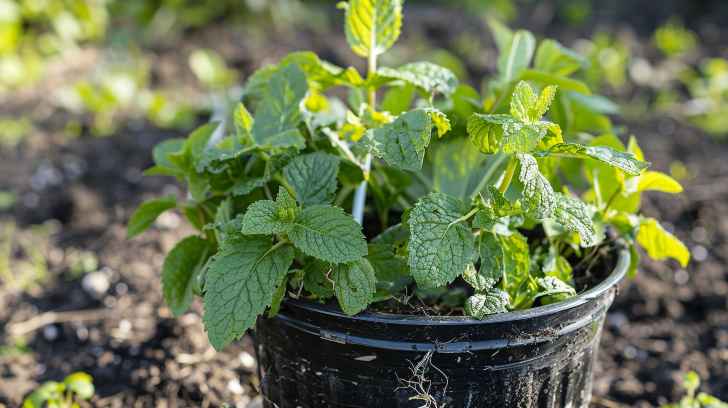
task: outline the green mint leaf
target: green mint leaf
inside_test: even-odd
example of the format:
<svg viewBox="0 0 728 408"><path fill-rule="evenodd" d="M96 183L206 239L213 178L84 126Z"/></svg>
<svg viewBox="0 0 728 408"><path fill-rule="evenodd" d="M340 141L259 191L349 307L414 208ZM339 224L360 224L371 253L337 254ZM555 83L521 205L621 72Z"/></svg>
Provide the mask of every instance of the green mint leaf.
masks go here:
<svg viewBox="0 0 728 408"><path fill-rule="evenodd" d="M441 192L458 198L463 199L473 192L477 184L483 176L484 170L482 165L486 157L477 150L470 147L468 141L463 138L457 137L443 143L437 143L432 146L432 153L433 190Z"/></svg>
<svg viewBox="0 0 728 408"><path fill-rule="evenodd" d="M659 191L674 194L682 192L683 188L680 183L671 177L663 173L655 171L645 171L637 177L626 180L626 189L628 193L637 193L647 191Z"/></svg>
<svg viewBox="0 0 728 408"><path fill-rule="evenodd" d="M269 181L269 178L264 176L257 177L244 177L237 180L235 182L231 187L229 191L233 196L243 196L248 194L257 188L262 187Z"/></svg>
<svg viewBox="0 0 728 408"><path fill-rule="evenodd" d="M619 169L630 175L636 176L641 174L643 170L649 167L650 163L638 160L632 153L622 152L606 146L586 146L574 143L562 143L551 146L547 151L534 153L539 157L555 156L560 157L589 158L597 160Z"/></svg>
<svg viewBox="0 0 728 408"><path fill-rule="evenodd" d="M220 124L219 122L211 122L197 128L185 139L181 150L167 155L169 161L186 172L194 172L197 162L202 158L211 137Z"/></svg>
<svg viewBox="0 0 728 408"><path fill-rule="evenodd" d="M245 103L255 107L264 97L269 82L272 76L279 70L280 66L277 64L268 64L254 71L252 75L249 76L243 88L242 99Z"/></svg>
<svg viewBox="0 0 728 408"><path fill-rule="evenodd" d="M68 391L72 392L76 399L87 400L93 397L95 390L93 383L93 378L88 374L84 372L75 372L65 377L63 383Z"/></svg>
<svg viewBox="0 0 728 408"><path fill-rule="evenodd" d="M482 152L486 154L493 154L498 152L511 153L526 153L535 149L539 142L546 134L547 129L538 123L525 123L509 115L499 114L472 114L467 123L467 130L471 142Z"/></svg>
<svg viewBox="0 0 728 408"><path fill-rule="evenodd" d="M302 70L297 65L286 65L272 74L264 89L263 99L256 113L252 129L252 137L255 143L261 147L284 148L290 147L303 148L306 142L297 127L301 119L300 104L308 90L306 78Z"/></svg>
<svg viewBox="0 0 728 408"><path fill-rule="evenodd" d="M505 286L510 290L519 284L525 278L529 277L530 267L530 261L529 248L527 240L524 236L514 230L510 235L495 235L501 246L503 253L503 265L504 270L503 275L508 281Z"/></svg>
<svg viewBox="0 0 728 408"><path fill-rule="evenodd" d="M345 69L320 59L315 53L308 51L302 51L289 54L280 61L279 67L294 64L302 69L310 85L320 91L324 91L333 86L348 86L352 87L361 86L364 82L364 80L356 69L351 67Z"/></svg>
<svg viewBox="0 0 728 408"><path fill-rule="evenodd" d="M178 242L165 258L162 269L162 288L165 301L175 316L180 316L188 310L193 298L193 288L196 275L200 273L205 263L214 250L209 242L197 236L189 236Z"/></svg>
<svg viewBox="0 0 728 408"><path fill-rule="evenodd" d="M405 225L397 224L387 229L372 240L368 247L368 254L367 258L374 270L377 280L377 287L390 293L395 293L403 289L411 280L407 263L407 258L404 254L409 236L409 232Z"/></svg>
<svg viewBox="0 0 728 408"><path fill-rule="evenodd" d="M409 258L408 262L413 276L419 286L423 288L430 288L444 285L452 281L463 273L468 263L472 261L474 250L474 239L470 228L458 221L466 213L468 209L463 202L453 197L440 193L434 192L420 199L412 210L408 221L411 235L409 245Z"/></svg>
<svg viewBox="0 0 728 408"><path fill-rule="evenodd" d="M377 283L377 287L391 293L395 293L404 288L411 280L409 276L409 268L405 257L395 253L392 247L386 244L377 244L373 243L368 245L368 259L375 272Z"/></svg>
<svg viewBox="0 0 728 408"><path fill-rule="evenodd" d="M483 231L478 240L478 250L480 258L480 267L476 274L469 276L465 275L466 281L477 291L482 291L488 289L493 286L501 280L505 272L505 259L502 245L497 235Z"/></svg>
<svg viewBox="0 0 728 408"><path fill-rule="evenodd" d="M251 136L254 120L252 116L245 106L242 102L238 102L233 112L233 121L236 133L241 140L248 140Z"/></svg>
<svg viewBox="0 0 728 408"><path fill-rule="evenodd" d="M266 200L260 200L253 203L249 206L243 217L241 225L241 233L248 235L270 235L284 233L291 227L292 223L296 218L299 211L295 201L283 187L280 187L276 201Z"/></svg>
<svg viewBox="0 0 728 408"><path fill-rule="evenodd" d="M519 76L521 72L529 66L535 49L535 39L530 32L522 30L517 30L513 35L509 46L500 53L497 63L498 72L502 81L507 82L513 81Z"/></svg>
<svg viewBox="0 0 728 408"><path fill-rule="evenodd" d="M187 181L187 185L190 195L195 202L202 202L205 200L207 192L209 191L210 187L208 180L204 177L195 173L191 173L186 176Z"/></svg>
<svg viewBox="0 0 728 408"><path fill-rule="evenodd" d="M502 282L503 287L512 293L513 298L523 280L528 278L530 269L529 247L526 238L517 232L508 231L509 235L494 234L483 230L478 242L481 266L477 276L468 282L478 291L488 287L491 282Z"/></svg>
<svg viewBox="0 0 728 408"><path fill-rule="evenodd" d="M376 290L376 277L373 268L364 257L354 262L336 265L333 270L334 289L340 308L348 315L354 315L364 310L373 301Z"/></svg>
<svg viewBox="0 0 728 408"><path fill-rule="evenodd" d="M267 314L268 318L276 316L280 310L281 305L285 297L288 284L288 279L289 275L287 274L283 279L274 292L270 307Z"/></svg>
<svg viewBox="0 0 728 408"><path fill-rule="evenodd" d="M697 401L705 408L728 408L728 402L722 401L716 397L710 395L702 392L697 394Z"/></svg>
<svg viewBox="0 0 728 408"><path fill-rule="evenodd" d="M210 342L216 350L221 350L232 341L238 338L254 325L257 316L261 315L272 302L275 290L281 283L293 260L294 252L292 247L285 245L272 245L269 237L234 237L223 242L218 253L212 258L207 267L203 322L207 330Z"/></svg>
<svg viewBox="0 0 728 408"><path fill-rule="evenodd" d="M320 59L315 53L308 51L301 51L288 54L275 65L269 65L258 70L248 79L243 91L244 97L253 103L263 98L270 80L273 75L284 67L291 65L297 65L304 73L310 88L323 92L331 87L338 86L358 87L364 84L364 80L355 68L349 67L345 69Z"/></svg>
<svg viewBox="0 0 728 408"><path fill-rule="evenodd" d="M231 136L223 138L220 142L213 146L206 148L195 163L195 171L200 174L206 173L217 174L221 174L229 170L231 166L231 162L241 157L244 152L239 146L239 143Z"/></svg>
<svg viewBox="0 0 728 408"><path fill-rule="evenodd" d="M333 281L331 277L333 270L332 264L315 259L311 259L306 262L304 270L304 276L303 281L304 289L320 299L327 299L334 296L334 292Z"/></svg>
<svg viewBox="0 0 728 408"><path fill-rule="evenodd" d="M497 19L492 17L487 19L487 24L492 35L493 35L496 46L499 52L502 53L506 52L509 48L512 42L513 36L513 32L505 25Z"/></svg>
<svg viewBox="0 0 728 408"><path fill-rule="evenodd" d="M467 123L467 131L470 140L482 153L489 154L496 154L500 149L501 141L503 137L506 126L510 128L515 126L519 123L518 120L509 115L499 114L492 115L478 114L472 114Z"/></svg>
<svg viewBox="0 0 728 408"><path fill-rule="evenodd" d="M517 215L522 212L518 203L511 203L498 188L489 184L488 188L481 193L482 196L491 207L494 215L498 217Z"/></svg>
<svg viewBox="0 0 728 408"><path fill-rule="evenodd" d="M61 383L53 381L47 381L35 390L27 397L23 400L23 408L42 408L48 406L45 402L53 402L54 404L63 399L66 386Z"/></svg>
<svg viewBox="0 0 728 408"><path fill-rule="evenodd" d="M559 193L555 194L555 208L553 212L553 219L566 230L577 233L580 236L581 246L586 247L591 247L600 242L602 238L596 229L592 220L591 212L587 204L576 198Z"/></svg>
<svg viewBox="0 0 728 408"><path fill-rule="evenodd" d="M448 96L453 94L458 85L457 77L448 69L433 63L427 62L415 62L396 68L382 67L378 69L376 77L373 80L373 86L379 86L394 80L400 80L415 86L427 94L439 93Z"/></svg>
<svg viewBox="0 0 728 408"><path fill-rule="evenodd" d="M479 271L475 268L474 264L468 264L463 274L463 278L465 281L467 283L477 291L484 291L489 289L495 286L497 282L484 275L479 274Z"/></svg>
<svg viewBox="0 0 728 408"><path fill-rule="evenodd" d="M340 161L338 157L328 154L319 152L299 156L293 159L283 170L284 177L295 192L297 201L303 206L322 204L327 204L331 202L335 194Z"/></svg>
<svg viewBox="0 0 728 408"><path fill-rule="evenodd" d="M531 118L534 118L534 121L539 120L549 109L554 99L557 90L557 86L553 85L548 85L542 89L534 106L529 109L529 114Z"/></svg>
<svg viewBox="0 0 728 408"><path fill-rule="evenodd" d="M350 0L346 8L345 25L345 33L347 41L354 52L361 57L378 56L390 48L396 41L399 36L402 22L402 6L400 0Z"/></svg>
<svg viewBox="0 0 728 408"><path fill-rule="evenodd" d="M565 47L555 40L545 39L540 44L536 52L534 63L534 68L559 76L568 76L576 71L587 63L586 59L575 51Z"/></svg>
<svg viewBox="0 0 728 408"><path fill-rule="evenodd" d="M233 218L233 211L232 200L229 196L219 203L215 212L214 222L213 222L212 226L217 235L218 242L222 242L227 235L236 234L239 232L241 226L242 218L240 214Z"/></svg>
<svg viewBox="0 0 728 408"><path fill-rule="evenodd" d="M269 160L265 161L264 168L261 175L258 170L257 175L244 176L236 180L229 190L230 193L235 196L243 196L248 194L257 188L262 187L272 179L274 174L281 170L290 160L293 154L289 152L289 153L272 156Z"/></svg>
<svg viewBox="0 0 728 408"><path fill-rule="evenodd" d="M543 291L538 295L541 296L551 295L559 293L564 293L572 296L576 295L576 290L572 286L565 282L555 277L548 276L543 278L538 278L537 280Z"/></svg>
<svg viewBox="0 0 728 408"><path fill-rule="evenodd" d="M546 121L542 121L535 124L546 131L546 133L539 143L539 149L548 149L555 145L559 144L564 143L563 135L561 127L558 124ZM535 155L539 152L534 152Z"/></svg>
<svg viewBox="0 0 728 408"><path fill-rule="evenodd" d="M627 150L628 152L634 154L635 158L641 161L644 161L644 154L641 148L638 144L636 139L634 136L630 136L628 143Z"/></svg>
<svg viewBox="0 0 728 408"><path fill-rule="evenodd" d="M483 319L489 315L494 314L507 312L510 301L507 293L497 288L492 288L484 293L478 293L468 298L465 304L465 313L469 316L479 319Z"/></svg>
<svg viewBox="0 0 728 408"><path fill-rule="evenodd" d="M431 116L423 110L417 109L406 113L400 116L393 122L369 131L363 141L371 150L373 155L382 158L391 166L404 170L417 171L421 170L426 149L430 142L432 129L432 123Z"/></svg>
<svg viewBox="0 0 728 408"><path fill-rule="evenodd" d="M563 301L576 295L576 290L569 284L557 278L550 276L536 279L541 290L534 296L534 299L540 298L541 304L545 305Z"/></svg>
<svg viewBox="0 0 728 408"><path fill-rule="evenodd" d="M694 371L690 371L684 375L683 379L682 386L689 396L694 396L696 392L700 386L700 378L698 374Z"/></svg>
<svg viewBox="0 0 728 408"><path fill-rule="evenodd" d="M534 119L530 114L536 104L537 96L527 82L523 81L519 81L515 88L511 98L510 107L510 114L514 117L523 122L533 122L539 120L540 116Z"/></svg>
<svg viewBox="0 0 728 408"><path fill-rule="evenodd" d="M175 208L177 204L175 196L170 195L161 198L149 200L141 204L134 212L131 216L127 226L127 238L132 238L147 230L162 213L170 209Z"/></svg>
<svg viewBox="0 0 728 408"><path fill-rule="evenodd" d="M192 132L184 142L181 150L167 155L168 160L183 172L189 192L193 200L199 202L204 201L206 193L209 189L209 184L205 178L199 174L197 168L199 163L205 161L205 152L211 137L220 124L219 122L212 122L198 128Z"/></svg>
<svg viewBox="0 0 728 408"><path fill-rule="evenodd" d="M472 224L473 228L482 229L488 231L493 231L494 227L495 227L499 220L494 211L492 207L485 207L478 212L473 219L473 223Z"/></svg>
<svg viewBox="0 0 728 408"><path fill-rule="evenodd" d="M663 260L668 258L672 258L678 261L682 267L686 267L690 258L690 254L686 246L676 237L664 229L655 218L646 218L640 222L637 237L637 241L646 251L651 258L657 260Z"/></svg>
<svg viewBox="0 0 728 408"><path fill-rule="evenodd" d="M341 208L324 205L317 205L303 209L288 230L288 236L295 246L306 254L331 263L343 263L357 260L367 254L367 244L361 231L361 227L350 215L345 213Z"/></svg>
<svg viewBox="0 0 728 408"><path fill-rule="evenodd" d="M243 217L241 228L241 232L246 235L257 235L255 234L265 235L278 234L285 231L287 227L286 223L281 221L277 213L276 203L271 200L259 200L250 205Z"/></svg>
<svg viewBox="0 0 728 408"><path fill-rule="evenodd" d="M511 115L525 123L537 123L546 112L550 106L556 92L556 87L552 85L544 88L539 95L536 95L528 83L524 81L519 81L515 88L511 99L510 108Z"/></svg>
<svg viewBox="0 0 728 408"><path fill-rule="evenodd" d="M542 219L549 218L553 213L556 201L555 193L549 181L540 173L537 161L534 157L528 154L518 154L517 157L520 162L521 166L519 174L519 179L523 185L523 203L528 214L537 219Z"/></svg>
<svg viewBox="0 0 728 408"><path fill-rule="evenodd" d="M153 149L152 154L155 165L144 172L145 175L164 175L178 177L180 178L184 176L184 170L178 167L175 163L170 160L169 156L182 150L185 140L181 138L174 138L165 140L157 144Z"/></svg>
<svg viewBox="0 0 728 408"><path fill-rule="evenodd" d="M409 84L404 84L401 86L393 86L386 90L382 99L381 109L390 113L393 115L399 115L405 112L411 107L416 95L416 88Z"/></svg>
<svg viewBox="0 0 728 408"><path fill-rule="evenodd" d="M572 281L573 277L572 267L568 260L557 253L555 246L550 248L549 255L545 261L542 268L545 275L557 278L565 282Z"/></svg>
<svg viewBox="0 0 728 408"><path fill-rule="evenodd" d="M423 110L430 115L433 124L437 132L438 138L442 138L446 133L450 131L452 127L451 123L446 114L435 108L424 108Z"/></svg>

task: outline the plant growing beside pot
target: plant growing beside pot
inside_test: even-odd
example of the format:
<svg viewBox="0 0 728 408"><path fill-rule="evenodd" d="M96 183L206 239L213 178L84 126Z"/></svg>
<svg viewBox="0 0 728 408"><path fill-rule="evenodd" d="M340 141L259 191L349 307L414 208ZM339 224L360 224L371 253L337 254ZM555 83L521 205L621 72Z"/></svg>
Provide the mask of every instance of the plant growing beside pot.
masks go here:
<svg viewBox="0 0 728 408"><path fill-rule="evenodd" d="M378 57L395 43L400 33L403 9L399 0L354 0L344 4L346 38L354 52L368 60L367 75L323 61L311 52L296 52L250 76L231 118L235 129L220 140L210 139L219 124L206 124L186 138L163 141L153 151L155 164L146 174L174 176L188 185L189 197L184 203L171 196L142 203L129 222L130 237L147 229L161 212L178 207L199 233L182 239L165 258L162 275L164 298L175 316L187 311L195 295L203 297L205 327L211 344L219 351L258 323L257 349L266 404L282 407L359 406L587 406L589 398L592 364L604 316L622 276L637 271L639 245L654 259L675 258L685 267L690 256L685 246L654 219L639 215L640 194L647 190L678 193L682 187L669 176L649 169L633 136L626 147L613 132L608 116L617 107L573 77L585 62L581 56L550 39L537 44L532 34L490 23L500 52L496 74L481 94L458 80L447 68L421 61L394 68L378 66ZM346 91L345 102L328 92L335 88Z"/></svg>

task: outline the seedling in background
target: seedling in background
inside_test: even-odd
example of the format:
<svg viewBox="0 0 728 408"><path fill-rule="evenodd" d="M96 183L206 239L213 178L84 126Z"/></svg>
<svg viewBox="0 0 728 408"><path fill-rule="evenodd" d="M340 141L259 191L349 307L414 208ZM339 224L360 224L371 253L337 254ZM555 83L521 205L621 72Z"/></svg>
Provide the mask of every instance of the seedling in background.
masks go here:
<svg viewBox="0 0 728 408"><path fill-rule="evenodd" d="M684 376L682 387L686 392L686 394L678 403L663 405L662 408L728 408L728 403L722 401L712 396L702 392L696 393L700 386L700 378L696 372L691 371Z"/></svg>
<svg viewBox="0 0 728 408"><path fill-rule="evenodd" d="M83 401L88 400L93 397L95 391L92 378L89 374L82 372L76 372L66 377L62 382L49 381L42 384L25 399L23 403L23 408L80 408L79 401Z"/></svg>
<svg viewBox="0 0 728 408"><path fill-rule="evenodd" d="M396 67L379 66L379 56L395 44L403 21L400 0L354 0L339 5L345 12L345 34L353 52L367 60L367 73L334 65L309 52L296 52L254 73L246 82L243 100L232 113L233 129L220 140L210 140L218 125L206 124L184 139L171 139L158 144L153 151L155 164L146 174L172 176L187 184L189 195L184 201L169 196L142 204L130 219L129 236L145 231L163 211L177 207L198 232L181 240L166 257L162 273L164 297L176 316L186 312L196 294L203 298L205 326L212 345L219 350L245 333L267 309L274 315L286 296L324 302L335 299L343 311L350 315L391 302L438 294L438 305L478 317L562 301L577 294L574 274L584 274L604 254L626 246L632 253L631 274L637 269L639 245L654 259L675 258L685 267L690 256L685 246L655 220L639 215L640 194L651 189L675 194L683 188L662 172L649 171L634 137L626 147L614 133L608 115L616 112L616 106L574 77L586 65L583 57L552 40L537 41L531 33L491 23L500 52L497 75L488 82L483 95L459 81L447 68L423 61ZM383 110L379 95L398 110ZM333 95L348 94L345 101Z"/></svg>

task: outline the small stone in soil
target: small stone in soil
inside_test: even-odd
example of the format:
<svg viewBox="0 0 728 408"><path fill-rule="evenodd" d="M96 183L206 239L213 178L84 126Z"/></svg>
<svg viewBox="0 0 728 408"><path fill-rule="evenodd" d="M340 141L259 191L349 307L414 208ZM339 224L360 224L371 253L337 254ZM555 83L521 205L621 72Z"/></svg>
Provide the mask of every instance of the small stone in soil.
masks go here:
<svg viewBox="0 0 728 408"><path fill-rule="evenodd" d="M76 329L76 334L78 339L82 341L84 341L88 338L89 334L88 330L85 326L81 326Z"/></svg>
<svg viewBox="0 0 728 408"><path fill-rule="evenodd" d="M128 285L125 283L121 282L115 285L115 291L118 296L123 296L127 294L128 292Z"/></svg>
<svg viewBox="0 0 728 408"><path fill-rule="evenodd" d="M699 226L694 228L691 232L691 236L694 241L699 242L707 242L708 238L708 235L707 230L703 227Z"/></svg>
<svg viewBox="0 0 728 408"><path fill-rule="evenodd" d="M690 277L687 271L683 269L680 269L675 273L674 278L675 282L679 285L683 285L687 283L689 281L689 277Z"/></svg>
<svg viewBox="0 0 728 408"><path fill-rule="evenodd" d="M628 319L626 315L620 312L614 313L607 313L607 325L612 328L621 329L624 325L628 323Z"/></svg>
<svg viewBox="0 0 728 408"><path fill-rule="evenodd" d="M238 379L232 379L228 382L227 386L228 390L234 394L238 395L242 395L244 393L244 389L240 383Z"/></svg>
<svg viewBox="0 0 728 408"><path fill-rule="evenodd" d="M246 351L244 351L240 353L239 358L241 363L243 367L244 368L250 371L254 369L256 365L256 361L254 357L249 353Z"/></svg>
<svg viewBox="0 0 728 408"><path fill-rule="evenodd" d="M46 340L51 342L57 339L59 335L59 331L57 327L55 325L51 324L52 325L48 325L43 328L43 336Z"/></svg>
<svg viewBox="0 0 728 408"><path fill-rule="evenodd" d="M106 293L110 286L109 279L105 273L100 271L95 271L97 272L92 272L85 275L82 281L82 286L85 291L96 298L100 298Z"/></svg>
<svg viewBox="0 0 728 408"><path fill-rule="evenodd" d="M692 251L693 259L698 262L703 262L707 259L708 255L708 251L707 250L704 246L700 245L697 245L692 248Z"/></svg>

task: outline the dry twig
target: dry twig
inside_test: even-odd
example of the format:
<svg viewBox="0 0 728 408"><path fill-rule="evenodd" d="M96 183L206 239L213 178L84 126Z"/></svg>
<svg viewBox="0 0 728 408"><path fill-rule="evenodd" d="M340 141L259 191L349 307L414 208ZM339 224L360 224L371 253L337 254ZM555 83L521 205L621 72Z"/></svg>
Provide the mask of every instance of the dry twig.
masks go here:
<svg viewBox="0 0 728 408"><path fill-rule="evenodd" d="M30 333L50 324L73 322L80 322L102 320L111 316L111 310L107 309L95 309L91 310L81 310L57 312L53 311L46 312L21 322L13 323L8 324L7 329L8 334L12 337L19 337Z"/></svg>

